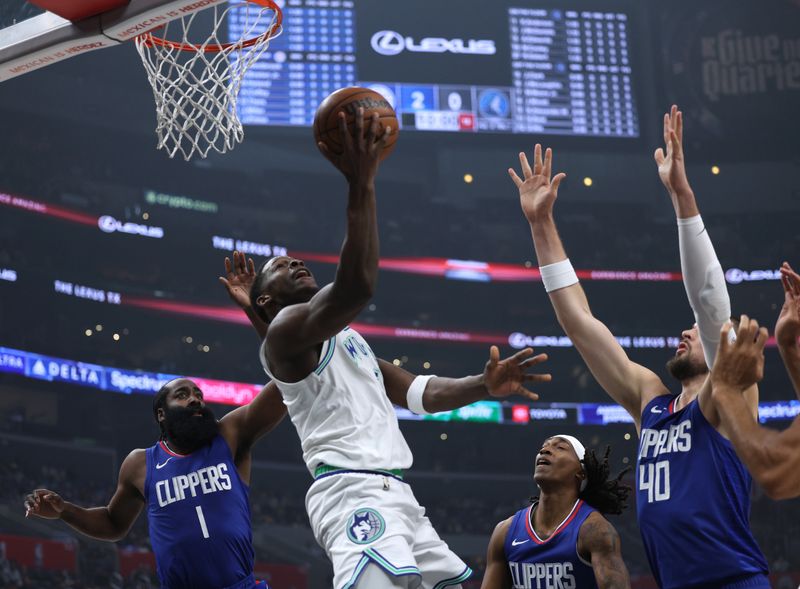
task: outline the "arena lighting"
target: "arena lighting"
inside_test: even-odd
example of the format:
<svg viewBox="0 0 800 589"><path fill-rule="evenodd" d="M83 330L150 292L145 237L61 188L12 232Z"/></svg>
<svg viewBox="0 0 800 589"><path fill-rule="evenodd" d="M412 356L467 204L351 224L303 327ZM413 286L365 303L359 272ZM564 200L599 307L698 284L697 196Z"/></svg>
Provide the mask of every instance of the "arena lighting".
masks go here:
<svg viewBox="0 0 800 589"><path fill-rule="evenodd" d="M132 370L86 363L9 348L0 347L0 373L9 373L32 379L73 384L89 388L124 394L143 394L154 395L164 383L178 377L178 375ZM577 425L633 424L632 419L622 407L612 404L583 403L537 402L530 404L516 404L512 402L479 401L473 404L456 410L423 416L414 414L404 408L395 407L399 419L421 421L458 421L488 423L523 424L541 422L567 422ZM210 379L203 377L184 375L197 383L208 402L231 405L243 405L249 403L260 391L263 385ZM800 401L767 401L759 403L759 420L763 422L791 420L800 414ZM527 411L529 419L521 414Z"/></svg>
<svg viewBox="0 0 800 589"><path fill-rule="evenodd" d="M714 175L719 175L720 173L720 169L718 166L714 165L711 168L711 173Z"/></svg>
<svg viewBox="0 0 800 589"><path fill-rule="evenodd" d="M465 183L469 184L473 182L474 178L472 174L466 173L465 175L464 173L463 179Z"/></svg>
<svg viewBox="0 0 800 589"><path fill-rule="evenodd" d="M510 264L458 259L432 258L381 258L378 267L382 270L421 275L436 276L454 280L486 282L541 282L540 270L532 264ZM579 269L575 271L580 280L638 282L665 282L682 281L681 272L673 272L638 270L583 270ZM338 264L339 259L338 254L326 254L289 250L289 255L310 262Z"/></svg>
<svg viewBox="0 0 800 589"><path fill-rule="evenodd" d="M25 210L31 212L47 215L86 225L97 226L98 221L98 217L71 211L63 207L39 202L28 198L0 192L0 205L4 205Z"/></svg>
<svg viewBox="0 0 800 589"><path fill-rule="evenodd" d="M17 271L13 269L7 268L0 268L0 280L11 282L16 282L18 277Z"/></svg>
<svg viewBox="0 0 800 589"><path fill-rule="evenodd" d="M541 335L513 332L509 334L416 328L412 327L378 325L352 322L351 327L366 337L423 341L441 341L455 343L509 346L516 349L528 347L539 348L543 347L558 348L572 347L572 341L564 335ZM233 323L250 326L249 320L241 310L231 307L219 307L174 301L123 296L121 304L146 309ZM615 336L621 347L628 349L676 349L679 343L679 336L655 336L638 335L634 336ZM775 340L772 336L767 343L767 347L775 347Z"/></svg>
<svg viewBox="0 0 800 589"><path fill-rule="evenodd" d="M538 282L542 280L538 269L530 260L521 265L469 260L415 257L411 258L384 258L379 261L380 270L420 275L433 276L454 280L486 282ZM338 264L339 258L338 254L292 251L282 246L239 240L230 237L212 236L212 247L229 252L234 248L256 256L289 255L311 262ZM641 270L595 270L579 269L575 271L580 280L634 282L674 282L683 280L680 272ZM99 218L30 199L0 192L0 204L83 224L98 227ZM777 270L747 270L732 268L725 272L728 284L738 284L745 281L778 280L781 276ZM17 271L0 269L0 280L17 281ZM140 226L150 232L164 231L162 228ZM107 296L114 297L117 293L107 292ZM86 291L87 296L98 294Z"/></svg>
<svg viewBox="0 0 800 589"><path fill-rule="evenodd" d="M587 187L591 187L593 185L593 181L591 177L585 177L583 180L583 184Z"/></svg>
<svg viewBox="0 0 800 589"><path fill-rule="evenodd" d="M537 282L542 280L539 270L531 264L521 265L468 260L437 258L383 258L378 262L381 270L421 275L434 276L455 280L489 282ZM164 228L121 222L107 215L95 217L37 201L29 198L0 193L0 204L48 215L100 228L101 219L105 219L104 226L109 234L119 232L146 237L163 238ZM228 252L237 249L247 254L267 257L275 255L291 255L309 262L337 264L339 260L338 254L291 251L282 246L239 240L229 237L213 235L211 247ZM671 272L644 270L579 270L575 272L581 280L665 282L682 280L680 272Z"/></svg>

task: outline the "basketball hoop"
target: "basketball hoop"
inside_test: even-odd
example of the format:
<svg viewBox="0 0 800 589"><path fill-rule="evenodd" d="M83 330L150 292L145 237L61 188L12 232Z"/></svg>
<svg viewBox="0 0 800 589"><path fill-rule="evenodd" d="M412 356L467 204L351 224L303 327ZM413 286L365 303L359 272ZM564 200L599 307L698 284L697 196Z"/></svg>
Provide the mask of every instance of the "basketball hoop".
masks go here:
<svg viewBox="0 0 800 589"><path fill-rule="evenodd" d="M188 162L196 153L205 159L211 149L224 154L242 141L244 133L236 108L238 94L246 72L268 47L270 40L281 33L282 11L273 0L245 0L214 7L210 33L206 33L208 25L207 17L197 18L199 14L207 15L210 11L195 12L164 25L157 37L152 31L138 36L135 41L153 90L156 106L158 149L165 149L172 158L179 150ZM222 43L218 35L226 33L223 26L232 10L237 10L236 20L243 30L238 41ZM166 39L170 28L178 30L179 42ZM191 31L193 24L204 32ZM198 43L196 37L206 37Z"/></svg>

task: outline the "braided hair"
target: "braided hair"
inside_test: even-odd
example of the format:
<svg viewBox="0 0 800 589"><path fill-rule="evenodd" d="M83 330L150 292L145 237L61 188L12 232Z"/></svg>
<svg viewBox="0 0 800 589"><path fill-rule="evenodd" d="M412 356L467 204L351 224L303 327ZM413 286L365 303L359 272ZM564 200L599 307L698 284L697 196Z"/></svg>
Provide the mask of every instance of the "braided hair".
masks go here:
<svg viewBox="0 0 800 589"><path fill-rule="evenodd" d="M628 507L627 500L632 488L628 485L623 484L621 480L624 475L632 469L629 467L625 468L613 478L609 478L610 474L609 456L611 447L607 445L601 461L593 450L588 449L582 462L586 476L587 483L585 489L579 493L579 497L602 514L621 514L623 509Z"/></svg>

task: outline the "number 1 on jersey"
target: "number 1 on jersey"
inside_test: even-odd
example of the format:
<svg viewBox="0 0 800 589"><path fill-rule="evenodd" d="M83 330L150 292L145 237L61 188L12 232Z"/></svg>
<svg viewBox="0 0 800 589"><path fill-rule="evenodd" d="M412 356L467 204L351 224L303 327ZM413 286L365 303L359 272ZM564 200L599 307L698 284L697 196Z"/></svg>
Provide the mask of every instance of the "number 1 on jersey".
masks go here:
<svg viewBox="0 0 800 589"><path fill-rule="evenodd" d="M196 510L201 528L202 532L204 538L210 538L203 512L201 505L196 506Z"/></svg>
<svg viewBox="0 0 800 589"><path fill-rule="evenodd" d="M648 503L670 500L670 482L669 461L660 461L654 464L650 463L640 465L639 476L639 491L647 491L647 497Z"/></svg>

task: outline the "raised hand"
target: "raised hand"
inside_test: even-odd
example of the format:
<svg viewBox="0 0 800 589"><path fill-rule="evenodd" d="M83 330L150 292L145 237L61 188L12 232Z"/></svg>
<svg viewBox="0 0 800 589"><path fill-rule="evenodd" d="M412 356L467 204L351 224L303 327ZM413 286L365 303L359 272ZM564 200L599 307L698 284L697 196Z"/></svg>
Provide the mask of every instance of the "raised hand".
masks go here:
<svg viewBox="0 0 800 589"><path fill-rule="evenodd" d="M720 331L720 343L715 362L711 374L712 389L714 393L737 391L743 391L763 379L764 359L763 349L769 336L766 328L759 326L757 321L742 314L736 335L736 339L732 344L729 339L731 323L727 321Z"/></svg>
<svg viewBox="0 0 800 589"><path fill-rule="evenodd" d="M347 127L345 112L339 112L339 132L343 140L344 149L340 155L331 151L325 142L321 141L317 144L323 154L351 183L357 180L368 182L374 181L381 155L388 139L394 131L391 127L387 125L381 132L378 114L374 112L368 123L368 129L364 132L364 109L360 106L355 116L355 137Z"/></svg>
<svg viewBox="0 0 800 589"><path fill-rule="evenodd" d="M219 277L220 283L224 285L231 299L236 305L245 310L251 307L250 299L249 295L251 287L256 277L254 263L252 259L246 259L245 255L237 251L233 251L233 263L227 256L224 261L225 269L225 276Z"/></svg>
<svg viewBox="0 0 800 589"><path fill-rule="evenodd" d="M58 494L46 489L36 489L30 494L26 495L24 504L26 512L25 516L28 517L32 515L38 517L45 519L59 519L65 507L65 502Z"/></svg>
<svg viewBox="0 0 800 589"><path fill-rule="evenodd" d="M690 194L691 190L686 173L683 149L683 115L676 105L672 105L670 112L664 115L663 128L663 135L665 147L656 149L654 158L658 166L659 177L673 200L673 205L677 208L675 200L677 196Z"/></svg>
<svg viewBox="0 0 800 589"><path fill-rule="evenodd" d="M539 399L538 395L524 387L522 383L531 382L549 382L552 378L550 374L531 374L527 372L530 368L547 360L547 354L539 354L533 357L533 349L527 348L504 360L500 360L498 346L491 346L490 351L490 357L486 364L484 372L484 385L492 397L505 397L514 394L518 394L535 401Z"/></svg>
<svg viewBox="0 0 800 589"><path fill-rule="evenodd" d="M567 174L559 173L551 179L552 161L552 150L548 147L545 152L544 160L542 160L542 148L541 144L536 144L534 151L534 166L532 170L524 152L518 153L524 180L519 177L513 168L508 168L508 173L519 191L521 207L528 221L532 222L552 214L553 205L556 199L559 186Z"/></svg>
<svg viewBox="0 0 800 589"><path fill-rule="evenodd" d="M798 345L798 338L800 338L800 276L791 267L788 262L784 262L780 270L785 299L775 327L775 335L778 345L784 347L794 347Z"/></svg>

